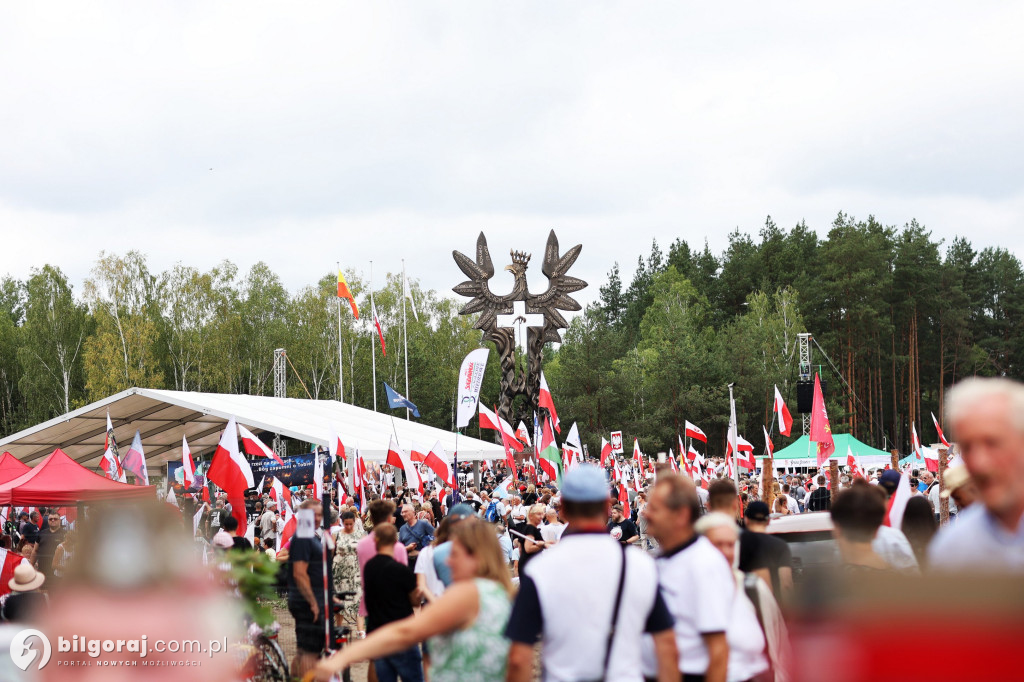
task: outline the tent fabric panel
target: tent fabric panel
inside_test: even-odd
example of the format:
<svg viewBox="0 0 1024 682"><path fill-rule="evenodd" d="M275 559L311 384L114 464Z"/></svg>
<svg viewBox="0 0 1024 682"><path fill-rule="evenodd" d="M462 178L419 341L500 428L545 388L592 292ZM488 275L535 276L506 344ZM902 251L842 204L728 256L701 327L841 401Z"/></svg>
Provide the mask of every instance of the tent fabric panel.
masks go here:
<svg viewBox="0 0 1024 682"><path fill-rule="evenodd" d="M33 468L20 476L0 486L0 505L31 506L61 506L70 504L133 499L156 499L155 486L139 486L113 481L89 471L58 449Z"/></svg>

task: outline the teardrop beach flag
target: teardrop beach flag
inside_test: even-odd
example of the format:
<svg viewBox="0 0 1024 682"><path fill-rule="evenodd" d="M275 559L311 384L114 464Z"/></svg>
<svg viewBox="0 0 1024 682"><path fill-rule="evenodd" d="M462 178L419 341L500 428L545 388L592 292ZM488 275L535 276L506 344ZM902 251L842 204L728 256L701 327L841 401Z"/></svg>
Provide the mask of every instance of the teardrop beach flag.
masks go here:
<svg viewBox="0 0 1024 682"><path fill-rule="evenodd" d="M353 314L356 320L359 318L357 305L348 287L347 282L339 266L338 270L337 287L337 296L342 299L348 299Z"/></svg>

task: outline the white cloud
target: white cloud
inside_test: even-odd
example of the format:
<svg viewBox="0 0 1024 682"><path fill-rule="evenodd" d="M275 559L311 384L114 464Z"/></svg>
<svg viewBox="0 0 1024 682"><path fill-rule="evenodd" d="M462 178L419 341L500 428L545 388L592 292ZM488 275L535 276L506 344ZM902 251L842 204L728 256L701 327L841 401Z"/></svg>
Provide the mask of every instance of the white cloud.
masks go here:
<svg viewBox="0 0 1024 682"><path fill-rule="evenodd" d="M10 3L0 14L0 210L6 270L18 277L49 261L81 282L98 250L143 250L157 270L180 260L203 268L229 257L243 269L263 258L294 290L332 269L333 263L395 271L402 257L424 285L445 292L462 277L449 256L452 248L471 253L479 230L488 234L496 263L513 247L541 254L548 229L555 228L563 247L585 244L576 271L593 285L579 296L590 301L614 260L627 275L655 237L666 247L676 236L720 250L733 227L756 233L768 213L784 228L804 219L823 235L839 210L899 226L914 217L945 239L964 233L979 247L998 243L1023 255L1024 173L1015 153L1023 143L1024 69L1018 45L1024 10L1018 3L891 3L689 6L678 3L207 3ZM535 266L531 280L538 289L544 280Z"/></svg>

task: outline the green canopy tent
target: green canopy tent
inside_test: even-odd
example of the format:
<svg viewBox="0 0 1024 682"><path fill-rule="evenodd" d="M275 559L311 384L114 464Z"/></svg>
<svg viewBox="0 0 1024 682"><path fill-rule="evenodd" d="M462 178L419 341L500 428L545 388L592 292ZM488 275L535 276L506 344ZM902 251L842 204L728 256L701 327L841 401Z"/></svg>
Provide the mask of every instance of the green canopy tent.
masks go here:
<svg viewBox="0 0 1024 682"><path fill-rule="evenodd" d="M840 465L845 465L849 448L858 460L859 467L868 468L880 467L891 463L891 457L889 453L873 448L858 440L850 434L833 434L833 439L835 443L835 451L831 458L837 460ZM788 446L774 452L774 460L775 468L792 467L817 467L817 451L816 444L809 442L809 437L804 435ZM756 459L764 459L762 455Z"/></svg>

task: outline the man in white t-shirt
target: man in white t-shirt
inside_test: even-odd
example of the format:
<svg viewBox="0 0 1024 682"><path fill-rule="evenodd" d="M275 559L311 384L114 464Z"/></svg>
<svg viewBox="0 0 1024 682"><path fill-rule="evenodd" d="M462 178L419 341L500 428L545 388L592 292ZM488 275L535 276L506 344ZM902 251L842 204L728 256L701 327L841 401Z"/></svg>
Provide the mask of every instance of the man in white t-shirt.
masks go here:
<svg viewBox="0 0 1024 682"><path fill-rule="evenodd" d="M552 682L605 679L620 682L642 682L641 651L645 633L652 635L652 669L663 680L674 679L677 657L672 621L660 591L653 559L636 549L622 547L605 530L610 504L608 482L602 469L583 463L564 474L562 490L562 513L569 526L556 546L541 553L526 565L504 635L512 641L509 651L507 682L527 682L533 678L536 642L542 642L543 679Z"/></svg>
<svg viewBox="0 0 1024 682"><path fill-rule="evenodd" d="M678 474L663 474L651 492L645 513L649 533L657 540L663 551L656 561L659 581L667 606L675 621L675 634L679 671L686 677L702 679L708 682L726 682L729 657L729 648L726 635L731 619L736 589L731 568L723 556L707 539L696 534L693 525L700 514L700 504L693 481ZM654 648L649 639L645 642L643 662L645 675L652 676L654 669Z"/></svg>

